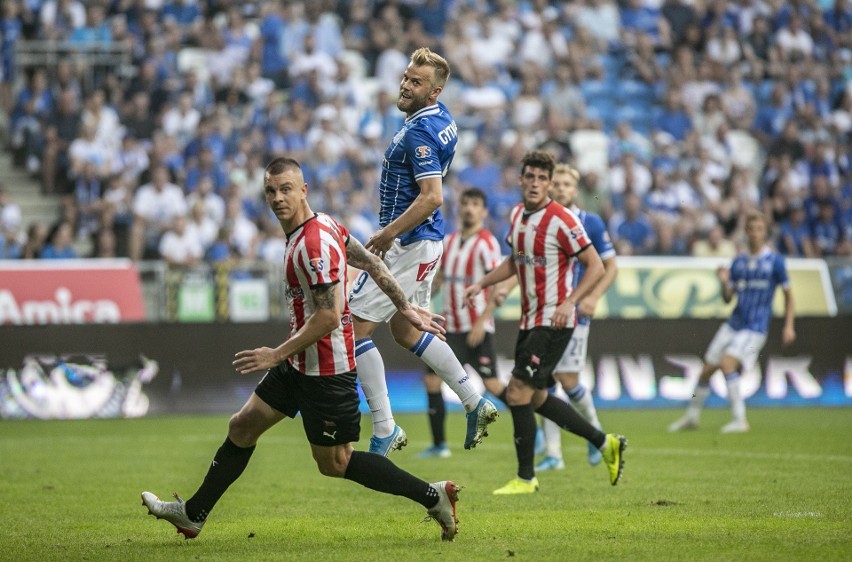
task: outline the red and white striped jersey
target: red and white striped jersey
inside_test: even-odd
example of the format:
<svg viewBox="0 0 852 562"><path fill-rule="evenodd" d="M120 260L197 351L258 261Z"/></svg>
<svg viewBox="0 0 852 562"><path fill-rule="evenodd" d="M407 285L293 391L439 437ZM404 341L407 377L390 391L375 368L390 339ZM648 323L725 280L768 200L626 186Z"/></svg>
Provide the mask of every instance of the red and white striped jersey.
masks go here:
<svg viewBox="0 0 852 562"><path fill-rule="evenodd" d="M448 332L457 333L469 332L486 307L487 290L479 294L474 307L465 306L463 297L465 289L482 278L487 273L499 265L502 259L499 243L495 236L483 227L479 232L463 240L460 231L456 231L445 238L441 266L444 292L443 313L447 321L446 328ZM485 324L486 331L494 333L494 321L491 317Z"/></svg>
<svg viewBox="0 0 852 562"><path fill-rule="evenodd" d="M313 217L288 234L285 261L284 279L290 318L290 335L303 327L307 320L316 310L311 291L312 287L327 284L342 283L337 293L340 303L341 315L340 324L336 329L305 350L289 359L292 366L303 374L314 376L322 376L346 373L355 369L354 334L348 303L346 245L349 235L348 230L326 214L316 213Z"/></svg>
<svg viewBox="0 0 852 562"><path fill-rule="evenodd" d="M530 214L525 213L523 204L516 206L510 214L511 225L507 240L512 249L512 258L517 268L522 301L520 329L529 329L539 326L549 326L556 307L571 295L575 255L592 243L579 218L572 211L552 201L543 208ZM576 320L573 310L568 322L568 327L574 327Z"/></svg>

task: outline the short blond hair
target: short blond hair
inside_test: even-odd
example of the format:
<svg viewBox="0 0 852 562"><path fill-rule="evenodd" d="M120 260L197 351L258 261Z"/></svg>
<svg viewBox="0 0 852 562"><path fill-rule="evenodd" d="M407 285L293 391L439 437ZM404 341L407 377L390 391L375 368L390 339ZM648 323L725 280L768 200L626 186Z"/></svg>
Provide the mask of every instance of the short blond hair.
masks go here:
<svg viewBox="0 0 852 562"><path fill-rule="evenodd" d="M438 86L443 87L446 83L450 75L450 69L449 64L446 59L431 50L427 47L421 47L413 52L410 59L411 63L416 66L431 66L434 70L434 81L433 86Z"/></svg>
<svg viewBox="0 0 852 562"><path fill-rule="evenodd" d="M746 226L752 222L757 221L761 221L768 230L771 226L770 221L766 214L758 210L753 210L746 212L745 223Z"/></svg>
<svg viewBox="0 0 852 562"><path fill-rule="evenodd" d="M560 174L565 174L569 175L573 178L575 182L579 182L580 178L580 174L578 170L574 168L567 164L560 163L555 166L553 173L554 176Z"/></svg>

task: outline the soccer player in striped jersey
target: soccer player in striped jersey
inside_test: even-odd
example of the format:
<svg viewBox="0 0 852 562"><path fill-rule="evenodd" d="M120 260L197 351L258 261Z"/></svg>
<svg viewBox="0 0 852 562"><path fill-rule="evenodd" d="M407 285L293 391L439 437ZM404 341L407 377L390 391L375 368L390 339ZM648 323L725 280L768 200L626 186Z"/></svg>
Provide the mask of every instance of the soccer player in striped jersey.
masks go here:
<svg viewBox="0 0 852 562"><path fill-rule="evenodd" d="M499 240L484 226L488 211L486 194L476 187L463 191L459 199L459 214L461 228L445 238L440 270L435 283L444 293L442 313L446 319L447 343L462 364L468 364L482 379L485 387L492 395L500 396L506 386L497 378L493 312L497 305L494 299L488 298L488 290L476 298L475 306L468 306L464 299L464 291L470 284L479 279L496 267L502 260ZM442 379L430 370L423 376L428 398L428 413L433 444L418 456L423 457L449 457L451 452L446 442L445 429L446 408L441 389Z"/></svg>
<svg viewBox="0 0 852 562"><path fill-rule="evenodd" d="M307 200L307 189L299 163L289 158L277 158L268 165L264 176L265 198L287 236L284 279L290 316L290 333L285 342L275 348L263 347L237 352L233 365L240 375L266 369L265 375L240 411L229 420L228 436L215 455L202 484L186 503L175 494L176 501L162 501L151 492L142 492L142 502L152 514L173 524L187 538L196 538L216 502L245 469L261 434L286 417L295 418L299 412L315 460L322 475L348 479L374 490L408 498L426 507L428 515L442 526L442 540L453 540L458 527L455 506L459 488L449 480L430 484L399 468L384 456L353 450L351 443L360 439L360 401L356 387L354 331L346 297L347 264L366 270L398 308L402 316L418 330L436 334L443 330L429 310L410 303L384 263L369 252L341 225L326 214L312 212Z"/></svg>
<svg viewBox="0 0 852 562"><path fill-rule="evenodd" d="M364 244L367 250L382 258L411 301L425 307L429 306L432 280L441 257L444 234L444 221L440 208L443 201L442 180L454 157L457 140L457 126L450 112L438 99L450 74L448 61L427 48L419 48L413 54L401 80L397 108L408 116L385 150L380 185L380 229ZM458 396L467 414L467 428L464 449L474 448L487 434L486 426L496 420L498 412L490 401L482 397L470 381L466 371L445 341L416 329L398 313L395 306L368 275L362 273L353 284L349 303L353 316L356 341L357 373L372 415L373 431L369 451L385 455L407 444L406 434L394 421L388 394L383 360L372 340L373 331L382 323L388 323L395 341L422 359Z"/></svg>
<svg viewBox="0 0 852 562"><path fill-rule="evenodd" d="M702 407L710 393L709 380L719 368L726 378L729 402L732 412L732 420L721 428L722 433L741 433L749 430L744 399L740 387L741 374L755 365L760 351L766 342L772 310L772 303L776 289L780 286L783 290L785 306L782 345L786 346L795 342L794 315L794 301L784 258L767 245L769 223L765 215L757 211L750 211L745 222L748 250L735 257L730 268L720 267L717 271L724 301L728 304L736 294L737 303L729 319L719 327L705 354L704 365L691 401L684 416L669 426L671 432L697 428Z"/></svg>
<svg viewBox="0 0 852 562"><path fill-rule="evenodd" d="M578 194L579 172L565 164L558 164L554 171L551 196L556 202L570 209L579 217L604 265L605 273L587 295L577 302L577 324L567 347L555 369L554 378L561 383L571 405L598 429L602 428L597 415L591 392L579 381L579 374L585 366L587 354L591 318L599 300L616 277L617 271L615 251L602 219L597 215L578 208L575 202ZM536 472L564 468L560 428L552 421L543 418L542 425L546 446L546 456L535 466ZM601 462L601 452L590 442L588 448L588 462L594 466ZM580 263L572 275L575 288L584 275L584 267Z"/></svg>
<svg viewBox="0 0 852 562"><path fill-rule="evenodd" d="M580 220L573 212L552 200L549 194L555 163L550 153L535 151L525 155L522 161L520 180L524 202L512 210L507 240L513 252L499 266L466 289L465 296L470 303L485 288L517 276L521 293L521 318L515 353L515 363L505 397L512 415L518 467L517 476L493 494L515 494L532 493L540 489L534 470L535 412L550 419L559 426L592 442L602 453L609 470L611 484L616 485L623 472L623 453L628 441L623 436L604 433L592 425L566 402L549 394L546 389L554 384L553 372L571 338L576 321L576 304L589 294L604 273L604 266ZM575 288L572 283L572 271L576 261L585 267L585 274Z"/></svg>

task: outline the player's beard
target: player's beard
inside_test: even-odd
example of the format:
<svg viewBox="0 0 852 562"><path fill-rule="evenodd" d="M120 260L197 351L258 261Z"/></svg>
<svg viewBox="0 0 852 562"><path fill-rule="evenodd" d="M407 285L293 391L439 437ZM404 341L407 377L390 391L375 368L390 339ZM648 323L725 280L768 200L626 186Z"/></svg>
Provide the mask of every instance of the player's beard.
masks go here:
<svg viewBox="0 0 852 562"><path fill-rule="evenodd" d="M400 93L397 102L397 108L405 113L409 116L426 107L428 103L428 96L419 98L410 94L410 97L406 98Z"/></svg>

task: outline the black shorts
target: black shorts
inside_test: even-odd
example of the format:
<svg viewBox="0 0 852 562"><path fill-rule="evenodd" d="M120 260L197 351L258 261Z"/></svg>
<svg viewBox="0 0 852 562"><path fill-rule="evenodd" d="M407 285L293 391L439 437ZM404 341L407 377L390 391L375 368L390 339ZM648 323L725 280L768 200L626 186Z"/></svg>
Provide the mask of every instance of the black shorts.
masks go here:
<svg viewBox="0 0 852 562"><path fill-rule="evenodd" d="M573 328L559 328L537 327L529 330L520 330L517 338L515 354L515 364L512 372L513 376L528 383L532 387L538 389L546 389L554 384L552 374L564 352L572 336Z"/></svg>
<svg viewBox="0 0 852 562"><path fill-rule="evenodd" d="M483 341L477 346L473 348L469 347L466 341L468 333L446 333L446 339L447 343L462 365L470 365L482 379L497 378L497 363L494 340L494 334L486 332Z"/></svg>
<svg viewBox="0 0 852 562"><path fill-rule="evenodd" d="M359 441L360 435L360 400L357 389L355 372L326 376L308 376L296 370L290 363L285 361L267 372L254 391L256 395L273 408L292 418L301 412L305 433L310 443L322 446L331 446Z"/></svg>

